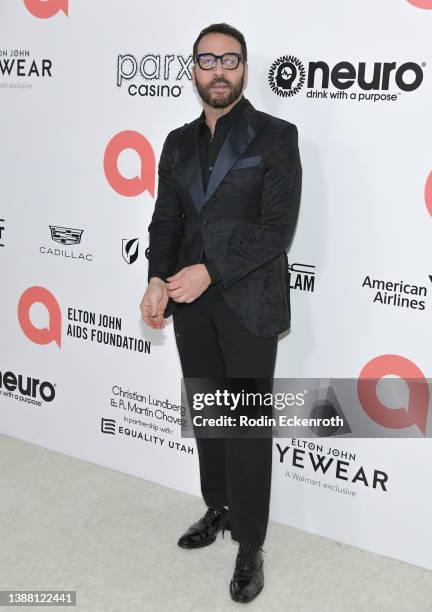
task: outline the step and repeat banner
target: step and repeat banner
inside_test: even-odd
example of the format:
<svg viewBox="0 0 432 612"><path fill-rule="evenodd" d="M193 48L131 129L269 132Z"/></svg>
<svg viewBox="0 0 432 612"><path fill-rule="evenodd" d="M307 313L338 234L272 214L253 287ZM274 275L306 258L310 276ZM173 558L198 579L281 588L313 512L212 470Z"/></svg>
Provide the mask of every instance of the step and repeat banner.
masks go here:
<svg viewBox="0 0 432 612"><path fill-rule="evenodd" d="M146 287L149 225L157 196L157 164L167 132L195 119L203 110L191 79L192 45L200 30L214 22L226 22L243 31L248 45L249 77L244 94L256 108L297 124L304 175L301 212L290 252L292 327L279 338L276 378L395 378L400 387L400 404L387 405L378 398L368 411L359 399L356 415L375 427L374 439L356 438L347 430L328 437L274 438L271 519L432 570L430 505L432 497L428 466L432 463L428 392L418 402L408 380L431 377L432 245L432 92L432 0L311 0L267 0L266 5L224 1L204 6L192 2L155 4L129 0L10 0L0 5L0 124L1 142L0 261L3 285L1 290L0 431L4 434L186 492L201 496L195 439L182 437L181 369L170 317L164 330L152 330L141 321L140 302Z"/></svg>

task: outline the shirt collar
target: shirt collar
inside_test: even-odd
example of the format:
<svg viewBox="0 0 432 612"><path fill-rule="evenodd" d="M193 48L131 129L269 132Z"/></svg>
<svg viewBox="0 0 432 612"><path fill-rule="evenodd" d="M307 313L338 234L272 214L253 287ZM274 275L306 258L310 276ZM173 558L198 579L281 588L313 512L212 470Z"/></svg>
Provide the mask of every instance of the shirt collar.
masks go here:
<svg viewBox="0 0 432 612"><path fill-rule="evenodd" d="M229 122L233 123L240 113L243 107L246 100L245 96L242 94L240 100L233 106L229 112L221 116L217 121L218 123L222 119ZM200 123L203 124L206 122L206 118L204 110L203 110L200 116Z"/></svg>

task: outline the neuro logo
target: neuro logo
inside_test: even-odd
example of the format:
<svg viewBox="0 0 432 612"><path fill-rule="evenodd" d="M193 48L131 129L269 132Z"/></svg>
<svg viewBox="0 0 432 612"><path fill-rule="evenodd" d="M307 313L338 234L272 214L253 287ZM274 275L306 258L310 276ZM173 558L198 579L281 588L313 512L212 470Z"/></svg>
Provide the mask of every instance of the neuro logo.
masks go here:
<svg viewBox="0 0 432 612"><path fill-rule="evenodd" d="M140 195L147 190L154 198L155 182L155 157L153 149L148 140L141 134L132 130L126 130L115 135L109 142L106 149L103 162L105 175L111 187L120 194L129 197ZM122 176L118 168L118 159L121 153L127 149L133 149L138 155L140 159L140 176L129 178Z"/></svg>
<svg viewBox="0 0 432 612"><path fill-rule="evenodd" d="M298 93L305 83L306 75L305 69L301 61L292 55L280 57L271 65L268 78L270 86L275 93L284 97L291 97Z"/></svg>
<svg viewBox="0 0 432 612"><path fill-rule="evenodd" d="M40 286L32 286L25 291L21 296L18 303L18 318L21 328L28 339L37 344L44 345L54 341L61 349L61 313L59 305L53 294L45 288ZM33 323L30 316L30 312L32 305L37 303L42 303L45 307L47 311L49 320L48 327L40 328L36 327Z"/></svg>
<svg viewBox="0 0 432 612"><path fill-rule="evenodd" d="M38 401L39 397L46 402L54 401L56 392L55 384L48 381L41 381L40 379L20 374L16 375L14 372L10 371L0 372L0 392L3 397L7 397L29 404L34 404L33 400Z"/></svg>
<svg viewBox="0 0 432 612"><path fill-rule="evenodd" d="M420 64L412 61L408 61L400 64L396 62L361 62L354 63L344 60L331 65L324 60L310 61L305 65L293 55L285 55L277 59L270 67L268 77L269 84L274 93L283 97L291 97L299 92L303 88L308 99L347 100L362 102L370 101L375 102L382 101L395 102L403 92L413 92L419 89L423 82L425 63Z"/></svg>
<svg viewBox="0 0 432 612"><path fill-rule="evenodd" d="M68 16L68 0L23 0L26 7L31 14L36 17L43 19L49 18L57 14L58 12L63 11L66 16Z"/></svg>
<svg viewBox="0 0 432 612"><path fill-rule="evenodd" d="M122 239L122 254L123 258L128 264L132 264L137 260L139 251L139 238L133 238L131 239Z"/></svg>
<svg viewBox="0 0 432 612"><path fill-rule="evenodd" d="M368 416L373 420L384 427L391 429L403 429L415 425L426 435L428 411L430 396L428 382L421 371L413 362L399 355L388 354L376 357L366 364L360 373L357 385L357 391L360 403ZM390 407L383 404L378 397L377 386L381 379L391 374L405 381L409 391L408 406Z"/></svg>
<svg viewBox="0 0 432 612"><path fill-rule="evenodd" d="M432 0L407 0L409 3L418 8L432 10Z"/></svg>
<svg viewBox="0 0 432 612"><path fill-rule="evenodd" d="M425 200L427 209L430 215L432 216L432 173L431 171L427 180L425 188Z"/></svg>

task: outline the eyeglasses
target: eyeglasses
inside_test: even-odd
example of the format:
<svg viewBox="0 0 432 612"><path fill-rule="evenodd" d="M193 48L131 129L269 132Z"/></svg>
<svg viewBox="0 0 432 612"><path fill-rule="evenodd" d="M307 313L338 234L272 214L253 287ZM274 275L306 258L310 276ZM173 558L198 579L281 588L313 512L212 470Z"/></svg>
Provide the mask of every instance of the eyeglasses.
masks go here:
<svg viewBox="0 0 432 612"><path fill-rule="evenodd" d="M223 68L229 70L233 70L237 68L241 60L243 63L244 61L240 53L230 52L232 53L226 53L218 56L212 53L205 53L197 54L194 59L198 64L201 69L206 70L210 70L216 66L218 58L219 60L220 58Z"/></svg>

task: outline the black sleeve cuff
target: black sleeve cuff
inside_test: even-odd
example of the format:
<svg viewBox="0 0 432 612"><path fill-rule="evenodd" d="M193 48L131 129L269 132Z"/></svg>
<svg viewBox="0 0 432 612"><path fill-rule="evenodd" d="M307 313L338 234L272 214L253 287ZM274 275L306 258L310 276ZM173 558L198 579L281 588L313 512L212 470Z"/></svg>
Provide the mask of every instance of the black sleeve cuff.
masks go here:
<svg viewBox="0 0 432 612"><path fill-rule="evenodd" d="M222 280L222 278L214 262L210 261L203 262L203 264L206 267L211 279L211 284L213 284L218 281Z"/></svg>

